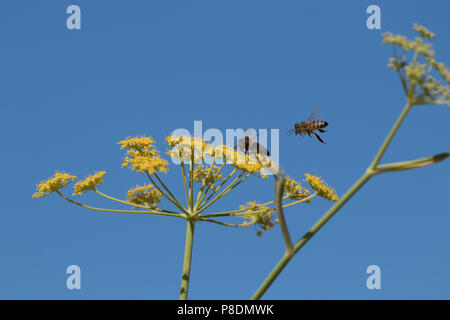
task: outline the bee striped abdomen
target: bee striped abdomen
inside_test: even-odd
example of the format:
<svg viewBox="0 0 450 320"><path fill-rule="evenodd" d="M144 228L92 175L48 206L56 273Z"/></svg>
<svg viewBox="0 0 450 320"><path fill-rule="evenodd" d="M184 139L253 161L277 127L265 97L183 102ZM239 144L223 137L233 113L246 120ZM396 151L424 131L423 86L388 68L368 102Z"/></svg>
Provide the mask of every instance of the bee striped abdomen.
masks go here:
<svg viewBox="0 0 450 320"><path fill-rule="evenodd" d="M316 120L312 122L312 127L316 129L317 128L324 128L328 126L328 123L326 121L320 120Z"/></svg>

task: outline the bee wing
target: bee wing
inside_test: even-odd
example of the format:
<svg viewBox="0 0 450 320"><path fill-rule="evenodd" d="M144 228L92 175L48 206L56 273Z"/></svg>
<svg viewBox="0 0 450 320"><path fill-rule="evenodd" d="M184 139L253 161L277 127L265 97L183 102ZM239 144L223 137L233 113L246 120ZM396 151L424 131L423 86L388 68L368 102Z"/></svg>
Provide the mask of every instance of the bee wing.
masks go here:
<svg viewBox="0 0 450 320"><path fill-rule="evenodd" d="M294 129L291 129L287 131L288 136L289 135L292 135L294 133Z"/></svg>
<svg viewBox="0 0 450 320"><path fill-rule="evenodd" d="M237 149L243 152L245 152L245 137L242 138L237 141Z"/></svg>
<svg viewBox="0 0 450 320"><path fill-rule="evenodd" d="M250 149L253 153L263 155L269 155L267 148L266 148L261 144L255 141L252 142Z"/></svg>
<svg viewBox="0 0 450 320"><path fill-rule="evenodd" d="M317 107L313 113L309 116L307 120L304 121L313 121L317 116L320 109L320 107Z"/></svg>
<svg viewBox="0 0 450 320"><path fill-rule="evenodd" d="M248 148L247 152L250 154L254 154L269 155L269 151L261 144L257 141L249 137L248 140ZM245 138L243 138L238 140L238 148L241 152L245 152Z"/></svg>

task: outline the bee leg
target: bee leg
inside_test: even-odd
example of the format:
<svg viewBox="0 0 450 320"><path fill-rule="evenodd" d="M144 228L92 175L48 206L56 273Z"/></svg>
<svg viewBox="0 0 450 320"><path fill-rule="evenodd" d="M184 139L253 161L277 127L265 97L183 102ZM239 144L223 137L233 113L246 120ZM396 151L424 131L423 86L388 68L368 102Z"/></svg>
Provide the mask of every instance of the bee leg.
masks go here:
<svg viewBox="0 0 450 320"><path fill-rule="evenodd" d="M318 131L322 133L326 132L326 130L322 129L318 129Z"/></svg>
<svg viewBox="0 0 450 320"><path fill-rule="evenodd" d="M313 133L316 137L321 143L326 144L319 136L319 135L314 132Z"/></svg>

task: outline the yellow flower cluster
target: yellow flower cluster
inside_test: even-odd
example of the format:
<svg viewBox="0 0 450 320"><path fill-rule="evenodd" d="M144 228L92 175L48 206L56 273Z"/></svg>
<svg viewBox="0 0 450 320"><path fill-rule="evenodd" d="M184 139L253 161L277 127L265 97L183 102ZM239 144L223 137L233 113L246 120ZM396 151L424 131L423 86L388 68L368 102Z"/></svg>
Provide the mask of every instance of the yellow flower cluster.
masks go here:
<svg viewBox="0 0 450 320"><path fill-rule="evenodd" d="M450 70L442 63L437 62L434 57L435 55L432 45L424 41L427 39L434 39L435 35L423 26L414 23L414 30L421 34L414 41L410 40L403 36L399 35L394 35L388 32L383 34L383 41L393 46L395 56L389 60L388 66L399 73L406 87L405 90L413 90L414 95L412 104L447 104L450 108ZM414 59L409 64L406 60L406 54L409 50L414 52ZM433 69L443 78L440 82L432 73ZM403 53L398 53L394 50L397 46L403 49ZM418 61L423 58L424 64Z"/></svg>
<svg viewBox="0 0 450 320"><path fill-rule="evenodd" d="M103 183L103 176L107 173L104 171L100 171L87 177L83 180L77 182L74 186L74 195L80 196L84 192L86 192L90 190L95 190L97 186L98 185Z"/></svg>
<svg viewBox="0 0 450 320"><path fill-rule="evenodd" d="M211 148L206 151L207 155L215 159L221 159L227 163L242 171L253 174L260 173L263 178L267 178L267 170L271 170L271 171L276 173L277 169L273 161L268 157L264 156L260 154L245 154L241 153L226 145L221 145L214 148Z"/></svg>
<svg viewBox="0 0 450 320"><path fill-rule="evenodd" d="M237 155L237 151L236 151L232 148L226 145L219 145L221 146L211 147L205 151L205 155L210 157L214 159L214 160L218 160L220 159L230 164L234 163Z"/></svg>
<svg viewBox="0 0 450 320"><path fill-rule="evenodd" d="M309 184L313 190L317 192L317 195L331 201L338 201L339 199L334 189L330 188L320 177L313 176L309 174L305 174L306 179L305 179Z"/></svg>
<svg viewBox="0 0 450 320"><path fill-rule="evenodd" d="M308 197L310 195L310 191L306 189L298 182L288 177L285 177L284 182L285 180L285 184L284 186L285 194L290 198L288 199L297 200L301 200ZM311 201L307 201L308 203Z"/></svg>
<svg viewBox="0 0 450 320"><path fill-rule="evenodd" d="M51 177L37 185L36 188L37 192L33 194L33 198L41 198L55 191L56 191L72 182L73 180L77 179L77 177L68 173L58 171Z"/></svg>
<svg viewBox="0 0 450 320"><path fill-rule="evenodd" d="M215 190L214 186L215 182L223 179L223 177L219 172L219 167L213 164L211 168L207 166L202 165L198 165L195 169L193 175L194 182L195 181L200 182L207 187L210 186L213 191Z"/></svg>
<svg viewBox="0 0 450 320"><path fill-rule="evenodd" d="M147 137L144 135L140 137L128 137L118 143L119 144L120 144L122 149L133 150L149 151L154 149L155 142L154 141L151 137Z"/></svg>
<svg viewBox="0 0 450 320"><path fill-rule="evenodd" d="M154 186L150 184L142 186L136 186L136 188L130 189L127 194L129 202L139 205L149 205L150 208L154 209L158 208L157 207L156 203L159 203L162 195L161 192L154 188Z"/></svg>
<svg viewBox="0 0 450 320"><path fill-rule="evenodd" d="M275 210L266 206L259 205L255 202L248 202L247 205L241 205L239 210L247 210L243 213L245 213L244 218L250 220L243 223L244 227L246 225L255 224L260 227L261 230L257 230L257 235L260 236L262 235L262 231L266 231L272 228L278 221L274 220L273 211Z"/></svg>
<svg viewBox="0 0 450 320"><path fill-rule="evenodd" d="M430 39L434 39L435 38L435 34L430 31L423 26L416 23L414 23L413 27L415 31L417 31L422 37Z"/></svg>
<svg viewBox="0 0 450 320"><path fill-rule="evenodd" d="M210 148L209 144L202 139L196 137L182 136L167 136L166 141L172 149L167 152L173 159L177 159L182 161L186 163L190 163L193 155L193 163L198 163L204 160L205 152Z"/></svg>
<svg viewBox="0 0 450 320"><path fill-rule="evenodd" d="M130 165L132 169L141 172L147 172L150 174L160 171L161 172L167 172L167 168L169 164L168 161L157 156L147 157L149 156L135 156L131 158L126 163Z"/></svg>
<svg viewBox="0 0 450 320"><path fill-rule="evenodd" d="M234 167L243 171L253 174L259 173L263 178L267 178L266 168L269 170L274 168L273 160L260 154L251 154L253 155L247 154L247 155L237 152L235 160L232 164Z"/></svg>
<svg viewBox="0 0 450 320"><path fill-rule="evenodd" d="M167 161L159 157L157 149L155 147L155 141L150 137L143 136L139 137L129 137L119 142L121 148L127 150L127 155L123 161L122 167L131 167L131 169L141 172L147 172L150 174L160 171L165 173L169 164Z"/></svg>

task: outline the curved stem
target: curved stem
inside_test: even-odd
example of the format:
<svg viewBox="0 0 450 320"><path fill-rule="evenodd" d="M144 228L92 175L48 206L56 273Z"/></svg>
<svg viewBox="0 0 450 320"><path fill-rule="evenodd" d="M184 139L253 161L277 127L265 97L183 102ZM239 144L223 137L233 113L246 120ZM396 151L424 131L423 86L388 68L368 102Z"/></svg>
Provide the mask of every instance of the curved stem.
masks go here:
<svg viewBox="0 0 450 320"><path fill-rule="evenodd" d="M206 218L217 217L222 217L229 216L234 217L238 217L248 214L245 212L249 209L247 208L245 208L245 209L233 211L216 213L199 215L200 219ZM267 209L263 210L259 210L253 211L251 212L253 213L267 212Z"/></svg>
<svg viewBox="0 0 450 320"><path fill-rule="evenodd" d="M275 203L275 200L274 200L261 204L261 206L265 206ZM290 197L287 195L284 196L280 199L284 200Z"/></svg>
<svg viewBox="0 0 450 320"><path fill-rule="evenodd" d="M89 209L97 211L107 212L128 213L149 214L162 215L166 216L170 216L182 218L184 219L185 217L184 215L167 213L147 211L143 211L123 210L103 209L103 208L92 207L87 205L82 204L64 196L59 190L54 191L64 199L76 205Z"/></svg>
<svg viewBox="0 0 450 320"><path fill-rule="evenodd" d="M288 204L281 206L284 208L291 207L289 206L295 205L301 203L307 202L308 201L314 197L317 196L317 192L316 192L311 195L307 197L297 201L292 202Z"/></svg>
<svg viewBox="0 0 450 320"><path fill-rule="evenodd" d="M114 201L136 207L147 209L151 211L151 212L155 211L156 212L164 212L169 213L178 214L178 213L171 211L161 209L157 208L158 209L153 209L147 206L137 204L126 201L121 200L105 194L96 189L94 191L101 196Z"/></svg>
<svg viewBox="0 0 450 320"><path fill-rule="evenodd" d="M282 172L278 178L275 174L275 194L276 208L279 222L282 233L284 240L287 253L292 253L293 249L293 246L284 215L282 201L284 189L284 175Z"/></svg>
<svg viewBox="0 0 450 320"><path fill-rule="evenodd" d="M372 176L372 174L365 172L358 180L342 197L342 198L333 205L311 228L294 246L291 253L287 252L281 259L269 275L264 281L251 298L253 300L260 299L273 282L291 259L311 238L315 234L326 224L329 220Z"/></svg>
<svg viewBox="0 0 450 320"><path fill-rule="evenodd" d="M183 264L182 277L180 293L180 300L187 300L188 294L190 276L191 260L192 256L193 240L194 233L195 221L191 219L188 219L187 224L186 234L185 247L184 260Z"/></svg>
<svg viewBox="0 0 450 320"><path fill-rule="evenodd" d="M199 221L205 221L215 223L223 226L232 227L247 227L255 223L256 223L256 221L248 222L250 223L238 224L230 224L221 222L216 220L210 219L200 218Z"/></svg>
<svg viewBox="0 0 450 320"><path fill-rule="evenodd" d="M217 217L232 216L238 216L245 215L245 210L246 212L247 208L244 208L244 209L222 212L199 215L203 218ZM306 202L316 196L317 196L317 193L315 193L305 198L304 198L300 200L289 203L290 204L283 205L283 208L287 208L287 207L301 203ZM271 201L263 204L258 205L260 206L265 206L274 202L275 201ZM255 211L258 212L264 212L267 210L262 210L260 211ZM287 196L286 196L282 198L283 200L287 198Z"/></svg>

